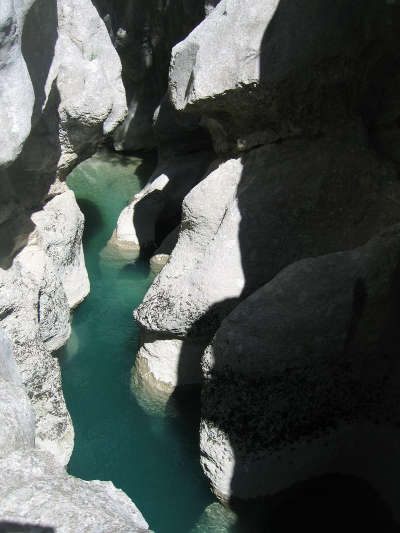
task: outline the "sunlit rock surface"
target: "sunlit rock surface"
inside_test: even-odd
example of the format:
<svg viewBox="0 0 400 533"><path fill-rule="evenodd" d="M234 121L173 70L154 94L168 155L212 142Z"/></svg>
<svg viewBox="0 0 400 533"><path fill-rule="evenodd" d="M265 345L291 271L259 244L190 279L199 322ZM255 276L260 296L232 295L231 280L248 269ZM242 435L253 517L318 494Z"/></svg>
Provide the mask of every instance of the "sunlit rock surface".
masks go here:
<svg viewBox="0 0 400 533"><path fill-rule="evenodd" d="M148 531L148 525L139 511L127 496L110 482L96 481L84 481L68 475L57 457L52 453L35 448L35 425L33 409L24 390L14 357L10 340L4 331L0 328L0 474L0 531L5 522L12 523L6 531L17 531L16 525L29 523L33 526L45 526L59 533L107 532L136 533Z"/></svg>
<svg viewBox="0 0 400 533"><path fill-rule="evenodd" d="M2 113L9 113L11 117L3 122L9 124L11 135L1 144L0 171L0 249L1 264L0 275L0 322L11 338L27 392L33 402L37 416L37 440L42 446L55 452L62 462L67 462L73 446L73 431L62 395L58 363L49 353L63 345L70 333L69 319L70 309L76 306L88 293L89 287L81 246L83 219L72 193L60 182L79 161L93 153L104 134L110 133L124 117L126 112L125 94L120 77L121 66L104 25L91 3L71 0L66 2L36 0L23 3L15 8L12 2L2 4L0 15L4 30L1 34L3 54L0 59L6 90L1 92ZM9 91L15 84L14 99L11 105Z"/></svg>
<svg viewBox="0 0 400 533"><path fill-rule="evenodd" d="M7 0L0 5L0 115L2 126L0 149L0 418L0 519L9 523L32 524L30 531L89 532L108 531L133 532L147 530L147 524L132 502L110 483L82 481L67 475L63 466L68 462L73 446L73 430L62 392L59 365L51 352L63 345L70 334L70 312L89 292L89 284L82 252L83 217L76 203L74 195L62 182L73 167L95 151L99 142L125 118L126 98L120 75L121 65L104 24L89 0L32 0L17 2Z"/></svg>
<svg viewBox="0 0 400 533"><path fill-rule="evenodd" d="M114 247L135 251L157 248L168 234L180 223L182 203L185 196L203 177L213 157L212 151L202 151L192 154L186 154L173 157L159 164L149 181L141 191L134 196L133 200L121 213L118 219L117 225L110 242Z"/></svg>
<svg viewBox="0 0 400 533"><path fill-rule="evenodd" d="M112 531L124 533L140 533L148 530L148 525L132 501L120 490L116 489L111 482L97 481L85 481L69 476L55 460L53 455L42 451L33 450L28 453L16 451L0 461L2 476L0 484L0 514L4 520L26 522L53 527L57 533L108 533Z"/></svg>

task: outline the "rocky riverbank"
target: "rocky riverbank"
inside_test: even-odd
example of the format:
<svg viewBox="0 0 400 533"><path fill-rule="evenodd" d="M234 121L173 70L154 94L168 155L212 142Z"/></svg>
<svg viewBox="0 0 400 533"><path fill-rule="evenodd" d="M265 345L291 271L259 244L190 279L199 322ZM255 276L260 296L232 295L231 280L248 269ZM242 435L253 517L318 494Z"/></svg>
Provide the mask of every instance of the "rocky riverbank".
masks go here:
<svg viewBox="0 0 400 533"><path fill-rule="evenodd" d="M148 531L147 523L130 499L109 482L86 482L67 475L65 468L73 448L73 429L62 391L59 364L51 353L64 344L70 333L70 311L82 301L89 291L89 283L85 267L81 242L84 221L73 194L62 181L79 162L93 154L104 135L110 134L126 116L126 100L121 78L121 65L103 22L89 0L48 1L30 0L21 3L3 2L0 11L1 118L0 169L1 186L0 205L1 266L0 271L0 366L1 391L0 412L0 519L15 523L47 526L57 532L102 531Z"/></svg>
<svg viewBox="0 0 400 533"><path fill-rule="evenodd" d="M140 233L141 221L136 212L147 193L157 206L146 219L146 228L180 226L175 246L168 251L169 259L134 315L143 332L135 369L142 382L165 391L202 382L201 463L215 493L223 500L271 495L302 481L331 472L361 476L378 489L399 519L396 495L400 464L396 446L400 437L396 423L398 416L398 293L399 251L397 246L400 217L399 158L399 7L396 2L339 2L329 5L318 0L309 3L224 0L182 41L173 48L169 74L168 92L173 115L197 120L213 142L206 169L178 199L179 206L166 198L164 188L175 186L167 171L156 174L153 183L123 216L131 225L131 235ZM171 203L175 224L165 225L159 211L167 213ZM153 235L146 239L159 246L165 235Z"/></svg>

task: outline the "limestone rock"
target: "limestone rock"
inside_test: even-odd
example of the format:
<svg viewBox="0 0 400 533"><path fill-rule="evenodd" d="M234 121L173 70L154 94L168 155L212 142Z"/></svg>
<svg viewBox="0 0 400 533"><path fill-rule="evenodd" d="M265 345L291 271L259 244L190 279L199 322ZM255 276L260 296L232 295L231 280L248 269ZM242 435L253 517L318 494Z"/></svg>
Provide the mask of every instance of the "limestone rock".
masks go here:
<svg viewBox="0 0 400 533"><path fill-rule="evenodd" d="M2 266L8 268L14 255L26 244L28 236L34 228L30 218L32 212L40 209L56 177L65 178L69 171L84 158L93 154L99 141L122 121L126 112L125 94L120 77L121 67L118 56L109 39L106 28L89 0L80 1L30 0L14 7L14 2L3 2L0 14L2 49L0 63L2 70L1 111L7 139L2 144L0 160L0 258Z"/></svg>
<svg viewBox="0 0 400 533"><path fill-rule="evenodd" d="M194 0L177 0L173 2L161 3L156 0L131 0L123 4L118 0L95 0L94 4L106 23L111 37L120 56L123 67L123 78L129 106L127 118L114 134L114 145L116 150L131 151L155 149L158 143L153 126L153 115L167 91L170 56L172 46L181 40L203 19L206 12L205 5L217 3Z"/></svg>
<svg viewBox="0 0 400 533"><path fill-rule="evenodd" d="M69 307L72 309L82 302L89 292L90 286L83 255L82 238L84 223L84 218L76 202L73 192L65 186L65 192L57 195L44 205L43 210L35 213L32 217L38 232L38 238L42 241L41 245L54 265L61 280L64 291L67 297Z"/></svg>
<svg viewBox="0 0 400 533"><path fill-rule="evenodd" d="M301 481L330 472L357 475L375 486L396 512L397 479L400 471L400 457L395 445L400 436L397 422L399 415L398 385L400 370L397 360L399 337L397 325L398 278L400 251L400 226L396 225L373 238L364 245L353 250L304 259L292 264L238 305L222 323L210 347L206 350L202 366L205 379L203 399L201 434L202 464L217 494L225 500L232 495L243 498L276 493Z"/></svg>
<svg viewBox="0 0 400 533"><path fill-rule="evenodd" d="M176 244L178 238L179 230L178 225L172 232L168 234L154 253L150 259L150 267L154 273L160 272L167 262Z"/></svg>
<svg viewBox="0 0 400 533"><path fill-rule="evenodd" d="M35 440L35 423L33 411L22 384L13 356L10 342L4 331L0 328L0 458L15 450L33 448Z"/></svg>
<svg viewBox="0 0 400 533"><path fill-rule="evenodd" d="M328 5L320 0L313 0L304 4L287 0L222 0L209 16L191 32L188 37L173 48L171 63L169 89L171 100L177 109L202 114L213 136L216 152L236 152L271 140L325 132L334 124L346 121L355 103L347 88L352 87L363 101L371 80L381 82L393 76L386 71L384 78L375 76L375 66L396 56L396 35L399 23L395 6L375 0L360 3L356 0L335 2ZM371 92L368 97L372 106L376 100ZM373 109L367 104L364 111L368 115Z"/></svg>
<svg viewBox="0 0 400 533"><path fill-rule="evenodd" d="M53 452L63 464L67 463L72 452L74 435L71 420L64 401L58 362L50 353L65 344L70 334L70 310L88 294L89 284L83 258L82 245L83 217L76 203L73 192L63 185L62 192L47 202L42 210L31 215L37 229L30 234L29 243L14 259L12 267L7 270L0 268L0 307L1 325L8 333L13 343L15 354L25 387L34 407L36 415L36 440L39 447Z"/></svg>
<svg viewBox="0 0 400 533"><path fill-rule="evenodd" d="M94 481L90 482L77 479L67 474L55 454L35 449L35 422L32 408L25 392L15 361L11 343L4 331L0 328L0 502L0 531L62 532L66 533L111 531L139 533L148 530L148 526L141 514L127 496L121 491L116 489L111 482ZM58 392L52 389L51 376L44 374L43 378L48 380L48 397L54 401ZM39 366L43 362L30 356L29 360ZM51 439L51 427L47 427L44 432L47 437ZM59 406L53 406L55 415L59 416ZM46 390L41 390L40 395L46 395Z"/></svg>
<svg viewBox="0 0 400 533"><path fill-rule="evenodd" d="M180 222L182 201L186 195L203 177L213 157L212 152L203 151L198 153L177 156L159 164L148 184L136 195L133 200L120 214L117 225L111 240L113 245L136 250L157 247L163 240Z"/></svg>
<svg viewBox="0 0 400 533"><path fill-rule="evenodd" d="M35 525L44 525L54 528L56 533L109 533L110 531L124 533L141 533L149 530L146 521L131 500L120 490L116 489L111 482L95 481L88 482L69 476L61 466L57 463L52 455L45 452L32 450L28 453L16 451L0 462L1 479L0 484L0 515L4 520L23 523L28 522Z"/></svg>
<svg viewBox="0 0 400 533"><path fill-rule="evenodd" d="M94 152L99 141L122 121L126 112L126 100L121 78L121 64L103 23L89 0L31 0L15 5L7 0L0 9L1 43L0 66L2 70L0 104L4 124L9 126L0 159L0 323L10 336L27 391L35 406L38 444L55 452L62 462L67 463L73 444L73 430L63 397L58 363L49 353L63 345L70 333L69 311L85 297L89 289L81 247L83 219L72 194L60 182L77 163Z"/></svg>
<svg viewBox="0 0 400 533"><path fill-rule="evenodd" d="M254 150L242 158L224 162L188 194L183 203L183 218L177 243L168 262L150 288L135 315L140 326L145 330L159 336L156 359L152 341L153 366L163 360L162 337L180 339L173 360L180 360L182 371L173 382L183 384L185 347L192 358L194 347L198 344L198 357L222 320L238 302L271 278L287 265L301 258L351 248L363 243L379 229L399 220L397 205L400 192L391 167L381 163L372 152L359 145L350 146L332 139L313 142L294 141L281 145L272 145ZM171 355L169 349L164 364Z"/></svg>
<svg viewBox="0 0 400 533"><path fill-rule="evenodd" d="M42 211L36 213L31 217L37 224L36 230L31 234L29 243L14 259L12 267L7 270L0 269L0 293L1 325L8 333L14 345L15 353L27 392L33 403L36 412L37 442L40 447L53 451L63 464L68 462L73 446L73 428L63 397L59 364L50 352L62 346L70 335L70 309L84 298L88 291L88 280L83 259L81 243L83 227L83 218L77 205L72 191L66 190L47 203Z"/></svg>

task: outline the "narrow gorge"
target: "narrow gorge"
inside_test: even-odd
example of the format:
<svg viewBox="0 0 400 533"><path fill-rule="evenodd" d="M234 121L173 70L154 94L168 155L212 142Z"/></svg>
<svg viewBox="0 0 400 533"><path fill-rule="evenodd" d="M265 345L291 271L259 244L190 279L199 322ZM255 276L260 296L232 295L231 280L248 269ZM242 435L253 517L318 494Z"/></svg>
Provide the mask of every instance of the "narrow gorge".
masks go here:
<svg viewBox="0 0 400 533"><path fill-rule="evenodd" d="M0 468L0 532L113 533L286 533L300 528L310 532L400 532L400 105L400 0L124 0L0 0Z"/></svg>

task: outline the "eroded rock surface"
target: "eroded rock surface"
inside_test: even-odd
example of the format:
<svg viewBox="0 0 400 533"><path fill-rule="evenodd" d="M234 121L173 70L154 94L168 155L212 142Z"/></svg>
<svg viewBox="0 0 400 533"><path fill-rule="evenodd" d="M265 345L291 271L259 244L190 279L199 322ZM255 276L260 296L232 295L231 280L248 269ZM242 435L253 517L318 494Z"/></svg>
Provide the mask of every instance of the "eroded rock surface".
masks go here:
<svg viewBox="0 0 400 533"><path fill-rule="evenodd" d="M70 310L89 293L89 284L83 258L82 245L83 217L76 203L73 193L64 186L66 190L49 201L42 210L33 214L31 219L38 225L30 236L28 244L14 259L12 266L6 270L0 269L1 325L7 332L12 340L17 360L26 389L36 411L37 439L38 445L53 452L63 464L67 463L73 447L73 428L63 397L58 360L52 356L51 352L61 347L70 335Z"/></svg>
<svg viewBox="0 0 400 533"><path fill-rule="evenodd" d="M146 522L129 498L108 482L87 482L68 476L63 466L68 462L73 446L73 430L62 392L59 364L52 352L64 344L70 333L70 312L89 292L89 284L82 252L83 217L72 193L62 182L75 165L95 151L99 142L124 119L126 112L125 94L120 76L121 64L103 23L90 0L32 0L17 2L7 0L0 5L0 115L2 122L0 157L0 456L0 529L35 531L77 532L100 531L140 532L148 529Z"/></svg>
<svg viewBox="0 0 400 533"><path fill-rule="evenodd" d="M114 145L117 150L147 150L157 148L157 134L153 127L153 115L163 99L167 90L169 65L172 46L184 38L204 17L217 4L218 0L205 1L193 0L177 0L173 2L161 3L156 0L129 0L122 4L117 0L94 0L96 5L107 26L115 46L120 56L123 67L123 78L129 106L127 118L114 134Z"/></svg>
<svg viewBox="0 0 400 533"><path fill-rule="evenodd" d="M52 453L35 449L35 428L33 411L23 387L14 358L10 341L4 331L0 329L0 421L0 512L1 520L14 525L6 531L14 531L18 523L22 526L28 522L35 532L35 526L46 526L45 531L52 531L61 533L98 532L108 533L114 531L137 533L148 531L148 525L136 507L122 491L115 488L111 482L95 481L88 482L69 476L62 465Z"/></svg>
<svg viewBox="0 0 400 533"><path fill-rule="evenodd" d="M122 121L126 112L125 94L120 77L121 66L106 29L91 2L70 0L66 2L35 0L16 6L11 2L5 2L0 13L4 30L1 34L3 54L0 59L6 90L0 93L2 113L9 113L11 118L3 123L9 125L11 134L2 147L0 175L1 199L0 235L1 249L0 289L1 325L10 335L28 394L33 401L37 416L37 439L44 447L55 452L62 462L67 462L73 446L73 429L63 400L58 363L49 353L63 345L70 333L69 313L88 293L89 285L84 263L81 243L83 219L72 193L60 182L77 163L94 152L99 141ZM10 103L9 89L15 86L14 103Z"/></svg>
<svg viewBox="0 0 400 533"><path fill-rule="evenodd" d="M396 512L398 466L397 391L399 380L396 358L400 341L394 325L398 320L398 230L400 201L398 143L400 109L398 96L400 11L396 2L339 1L328 6L320 0L310 2L222 0L204 21L173 49L168 94L177 111L197 115L208 129L219 159L203 180L185 196L177 244L134 315L143 331L136 370L150 386L170 390L204 379L201 433L202 464L215 492L224 500L234 497L249 498L278 492L294 483L333 471L363 477L372 483Z"/></svg>
<svg viewBox="0 0 400 533"><path fill-rule="evenodd" d="M331 471L363 476L381 491L395 509L393 490L400 466L394 443L398 441L398 392L399 371L397 360L399 337L396 324L398 317L399 226L395 225L372 239L365 245L350 251L309 258L293 263L236 307L222 323L210 347L206 350L202 365L206 379L203 394L203 420L201 433L202 463L218 494L226 499L232 493L245 498L275 493L301 480ZM391 470L387 471L381 457L387 453L391 458ZM220 464L225 464L224 477L220 470Z"/></svg>

